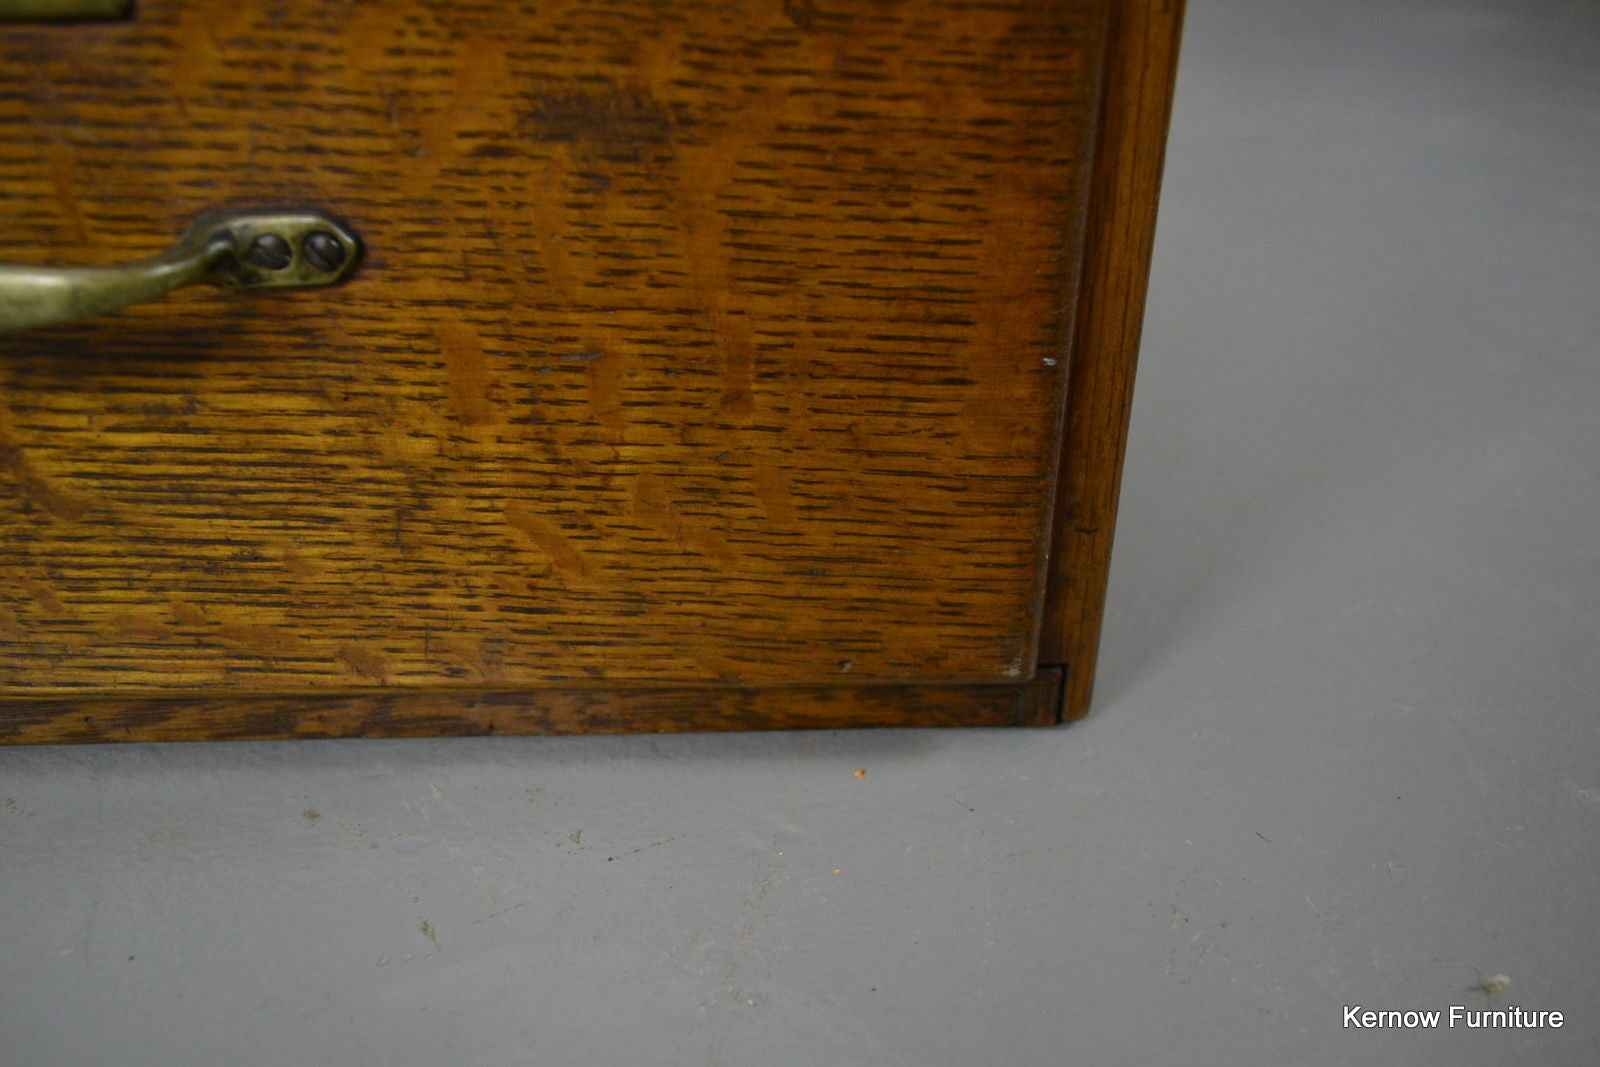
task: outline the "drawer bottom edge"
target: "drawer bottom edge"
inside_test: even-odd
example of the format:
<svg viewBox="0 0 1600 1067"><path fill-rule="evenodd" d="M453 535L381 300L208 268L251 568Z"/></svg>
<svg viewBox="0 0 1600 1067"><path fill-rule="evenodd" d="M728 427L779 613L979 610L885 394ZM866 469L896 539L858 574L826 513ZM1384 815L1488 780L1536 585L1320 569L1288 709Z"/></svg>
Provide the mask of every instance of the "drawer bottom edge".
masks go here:
<svg viewBox="0 0 1600 1067"><path fill-rule="evenodd" d="M1010 683L923 683L806 685L424 690L368 691L344 694L304 693L64 698L0 701L0 744L41 744L338 738L400 738L856 728L1051 725L1059 721L1063 669L1043 666L1031 679Z"/></svg>

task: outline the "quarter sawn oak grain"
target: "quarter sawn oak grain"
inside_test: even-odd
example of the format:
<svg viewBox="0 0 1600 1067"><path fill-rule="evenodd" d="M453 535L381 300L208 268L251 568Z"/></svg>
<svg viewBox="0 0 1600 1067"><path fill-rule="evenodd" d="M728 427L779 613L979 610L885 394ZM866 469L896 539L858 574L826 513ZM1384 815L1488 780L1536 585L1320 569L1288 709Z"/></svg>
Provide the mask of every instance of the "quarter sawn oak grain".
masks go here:
<svg viewBox="0 0 1600 1067"><path fill-rule="evenodd" d="M781 0L735 3L580 0L534 3L145 0L128 22L69 26L0 26L0 260L110 264L151 252L197 212L214 207L319 207L344 219L368 246L361 270L340 289L275 295L188 292L105 319L0 339L0 720L13 740L849 725L845 699L861 701L860 724L1050 722L1061 671L1037 668L1061 429L1108 24L1121 4L1035 0Z"/></svg>

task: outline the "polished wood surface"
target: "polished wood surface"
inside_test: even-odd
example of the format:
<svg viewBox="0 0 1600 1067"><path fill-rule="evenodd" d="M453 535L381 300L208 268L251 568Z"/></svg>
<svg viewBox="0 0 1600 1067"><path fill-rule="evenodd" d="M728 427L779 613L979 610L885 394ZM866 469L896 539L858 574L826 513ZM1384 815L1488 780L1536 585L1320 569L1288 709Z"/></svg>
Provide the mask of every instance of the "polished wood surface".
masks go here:
<svg viewBox="0 0 1600 1067"><path fill-rule="evenodd" d="M338 709L328 734L459 732L486 699L529 731L597 728L590 706L626 729L850 723L834 703L816 712L816 694L899 691L894 715L863 712L861 722L1052 721L1057 712L1041 695L1076 676L1085 633L1054 592L1045 611L1047 568L1076 604L1067 568L1051 560L1058 477L1065 514L1105 479L1106 455L1082 447L1074 389L1103 422L1113 408L1086 368L1130 363L1076 294L1087 231L1091 252L1130 269L1138 248L1106 237L1118 196L1153 196L1153 187L1102 188L1130 164L1106 147L1153 115L1120 113L1129 29L1144 24L1153 40L1166 7L1160 0L556 0L548 3L147 0L124 23L0 26L0 260L63 264L117 263L157 249L196 212L215 207L314 206L340 215L367 245L363 266L347 286L265 297L193 290L112 317L0 339L0 717L26 738L281 736L295 700ZM679 693L670 715L625 711L601 693ZM371 707L408 708L419 724L376 723ZM1026 714L995 695L1027 691Z"/></svg>
<svg viewBox="0 0 1600 1067"><path fill-rule="evenodd" d="M311 203L343 216L370 246L364 268L341 290L268 297L189 292L106 319L7 338L0 366L0 687L10 694L665 681L1008 680L1032 674L1051 496L1051 447L1063 386L1104 11L1095 3L650 3L246 2L146 0L127 23L0 28L0 257L119 261L160 246L197 211L222 204Z"/></svg>
<svg viewBox="0 0 1600 1067"><path fill-rule="evenodd" d="M1066 673L1062 719L1080 719L1089 709L1101 630L1136 363L1143 318L1165 146L1174 88L1184 0L1154 0L1112 4L1099 135L1090 193L1089 217L1065 422L1054 538L1039 661L1064 666Z"/></svg>

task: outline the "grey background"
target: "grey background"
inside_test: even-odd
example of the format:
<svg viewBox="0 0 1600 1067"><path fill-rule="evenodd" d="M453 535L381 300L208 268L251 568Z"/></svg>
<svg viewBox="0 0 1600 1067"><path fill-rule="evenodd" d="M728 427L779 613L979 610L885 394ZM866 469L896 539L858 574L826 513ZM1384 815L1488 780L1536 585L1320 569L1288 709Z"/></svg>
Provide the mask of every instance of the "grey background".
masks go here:
<svg viewBox="0 0 1600 1067"><path fill-rule="evenodd" d="M0 752L0 1062L7 1064L712 1064L1588 1064L1597 1062L1600 619L1600 10L1592 3L1516 0L1306 3L1194 0L1183 60L1095 715L1071 729L65 748ZM1356 1032L1341 1028L1344 1005L1385 1009L1512 1006L1567 1012L1561 1031ZM1500 972L1513 984L1492 997L1469 987Z"/></svg>

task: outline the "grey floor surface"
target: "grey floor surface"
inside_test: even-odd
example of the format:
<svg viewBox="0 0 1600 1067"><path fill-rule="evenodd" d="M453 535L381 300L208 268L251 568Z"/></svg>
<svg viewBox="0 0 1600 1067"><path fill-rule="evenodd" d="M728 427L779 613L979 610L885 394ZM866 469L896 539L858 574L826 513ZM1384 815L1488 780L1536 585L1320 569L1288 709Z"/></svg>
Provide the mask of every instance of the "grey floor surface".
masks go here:
<svg viewBox="0 0 1600 1067"><path fill-rule="evenodd" d="M1593 1064L1600 1061L1600 857L1600 5L1532 0L1312 2L1192 0L1095 715L1072 729L66 748L0 751L0 1064L24 1065L408 1065ZM1563 1029L1355 1030L1343 1025L1346 1005L1382 1010L1516 1007L1566 1013ZM1493 993L1471 987L1502 973L1511 985Z"/></svg>

